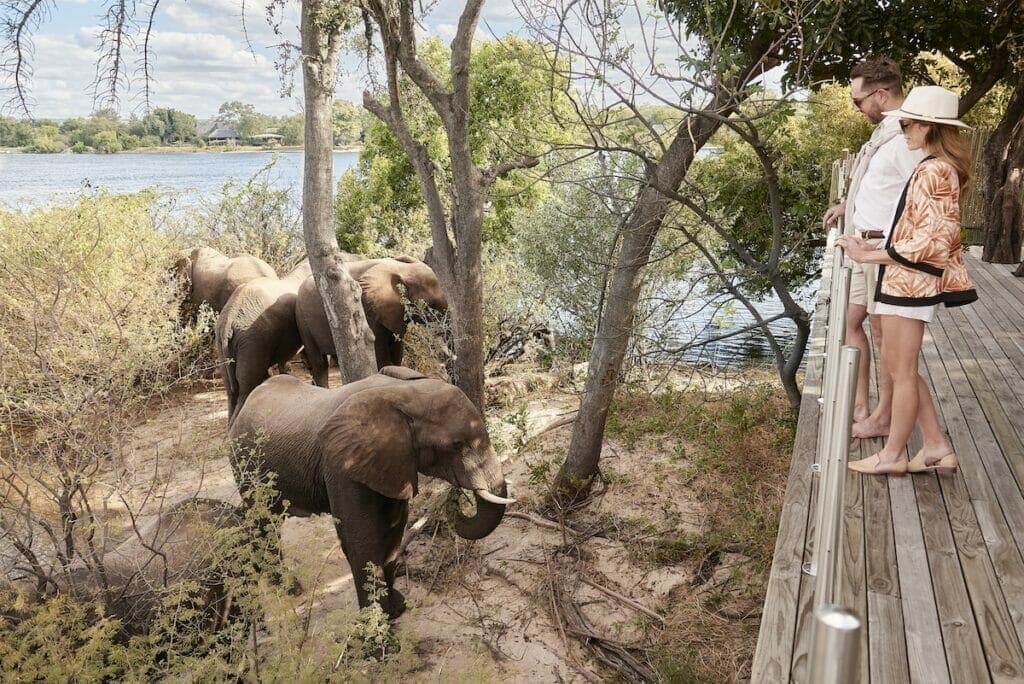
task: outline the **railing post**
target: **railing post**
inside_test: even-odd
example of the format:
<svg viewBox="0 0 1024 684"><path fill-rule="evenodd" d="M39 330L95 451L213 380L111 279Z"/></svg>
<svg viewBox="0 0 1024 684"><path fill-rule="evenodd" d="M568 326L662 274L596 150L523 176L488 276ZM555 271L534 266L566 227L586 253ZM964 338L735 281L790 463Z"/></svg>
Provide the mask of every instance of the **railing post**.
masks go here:
<svg viewBox="0 0 1024 684"><path fill-rule="evenodd" d="M845 432L838 428L836 406L841 393L840 350L845 340L846 314L846 304L849 294L851 272L849 268L842 265L843 251L836 246L835 251L838 277L832 277L837 284L835 298L830 304L826 337L826 349L822 398L823 402L816 455L816 471L819 475L817 504L815 510L815 536L810 561L803 567L806 574L818 576L821 555L825 541L829 507L833 505L831 482L836 459L831 454L836 432ZM848 438L849 424L844 428Z"/></svg>
<svg viewBox="0 0 1024 684"><path fill-rule="evenodd" d="M839 357L839 368L835 407L832 416L833 423L828 444L828 477L819 481L820 496L827 503L816 529L813 557L816 561L815 606L819 607L836 602L842 577L841 559L843 548L846 469L849 451L850 433L855 397L859 350L852 346L844 346Z"/></svg>
<svg viewBox="0 0 1024 684"><path fill-rule="evenodd" d="M859 680L859 657L861 621L859 617L850 611L836 606L829 605L817 608L814 613L813 635L810 656L808 682L815 684L849 684Z"/></svg>

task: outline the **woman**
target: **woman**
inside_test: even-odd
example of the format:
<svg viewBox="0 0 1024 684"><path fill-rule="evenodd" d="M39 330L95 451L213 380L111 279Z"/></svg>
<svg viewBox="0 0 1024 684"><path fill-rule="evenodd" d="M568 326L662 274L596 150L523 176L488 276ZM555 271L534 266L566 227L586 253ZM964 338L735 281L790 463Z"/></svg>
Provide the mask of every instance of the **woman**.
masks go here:
<svg viewBox="0 0 1024 684"><path fill-rule="evenodd" d="M958 96L938 85L912 88L900 109L883 112L885 116L897 117L910 150L922 149L928 156L917 166L897 207L892 229L883 248L875 249L872 244L849 235L836 240L854 262L880 264L878 284L874 295L883 330L881 354L893 380L893 410L889 436L883 449L871 457L848 463L851 470L869 474L898 474L935 470L951 472L957 468L957 460L940 426L930 391L918 372L918 359L926 321L931 321L939 302L952 307L976 301L977 295L965 270L960 239L960 194L970 181L970 153L958 130L967 126L957 119ZM909 463L903 455L915 422L921 426L923 447Z"/></svg>

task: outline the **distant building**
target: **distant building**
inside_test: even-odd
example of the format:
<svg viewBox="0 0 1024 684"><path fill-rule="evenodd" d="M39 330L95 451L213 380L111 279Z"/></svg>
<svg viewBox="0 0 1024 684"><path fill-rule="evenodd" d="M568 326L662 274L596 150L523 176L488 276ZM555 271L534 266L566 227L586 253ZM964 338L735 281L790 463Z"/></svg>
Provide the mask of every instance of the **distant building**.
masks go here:
<svg viewBox="0 0 1024 684"><path fill-rule="evenodd" d="M241 137L237 130L232 127L224 126L220 126L213 129L206 137L206 141L211 145L222 144L239 144Z"/></svg>

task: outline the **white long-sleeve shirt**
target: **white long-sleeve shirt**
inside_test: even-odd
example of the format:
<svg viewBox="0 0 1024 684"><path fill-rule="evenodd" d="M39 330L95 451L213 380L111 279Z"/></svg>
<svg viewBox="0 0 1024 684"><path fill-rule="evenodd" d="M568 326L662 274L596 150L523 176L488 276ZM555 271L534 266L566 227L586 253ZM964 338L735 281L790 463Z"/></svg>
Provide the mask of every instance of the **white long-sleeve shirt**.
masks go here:
<svg viewBox="0 0 1024 684"><path fill-rule="evenodd" d="M918 163L926 156L922 150L909 150L905 139L899 131L899 121L897 117L885 117L872 134L872 138L887 136L895 127L896 135L883 144L870 158L868 167L853 199L853 227L858 230L882 230L887 237L891 229L897 204L903 189Z"/></svg>

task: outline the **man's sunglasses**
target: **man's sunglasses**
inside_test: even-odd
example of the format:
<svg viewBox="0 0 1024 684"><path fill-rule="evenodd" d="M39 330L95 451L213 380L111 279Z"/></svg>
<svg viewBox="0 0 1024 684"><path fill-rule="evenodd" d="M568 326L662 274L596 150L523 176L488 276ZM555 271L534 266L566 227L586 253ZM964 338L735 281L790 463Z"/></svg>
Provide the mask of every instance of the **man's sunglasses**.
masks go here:
<svg viewBox="0 0 1024 684"><path fill-rule="evenodd" d="M855 107L860 108L861 104L866 100L881 90L885 90L885 88L876 88L876 89L867 94L859 98L852 98L852 101Z"/></svg>

